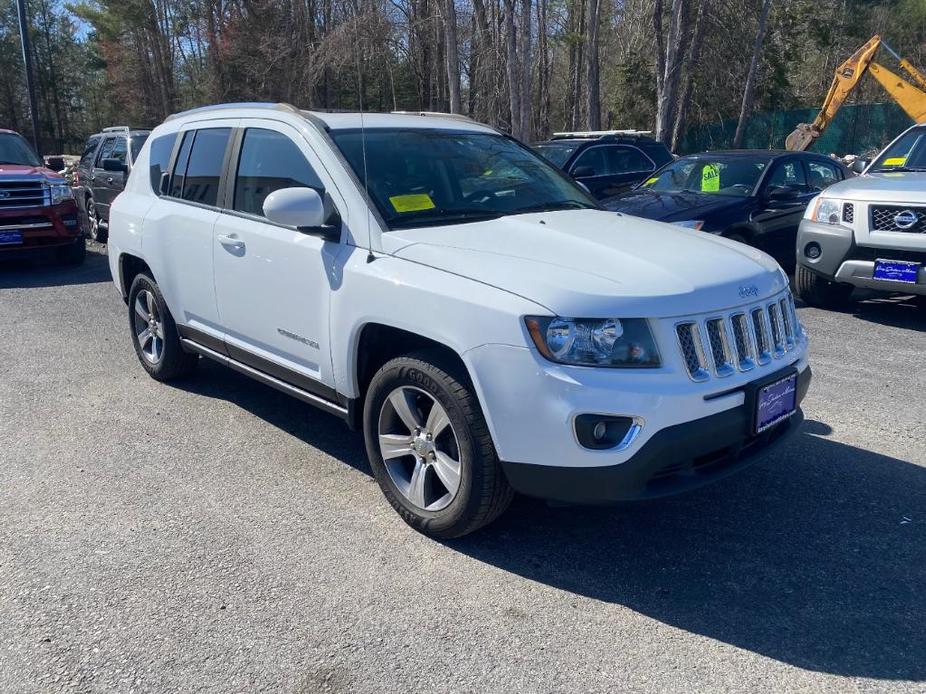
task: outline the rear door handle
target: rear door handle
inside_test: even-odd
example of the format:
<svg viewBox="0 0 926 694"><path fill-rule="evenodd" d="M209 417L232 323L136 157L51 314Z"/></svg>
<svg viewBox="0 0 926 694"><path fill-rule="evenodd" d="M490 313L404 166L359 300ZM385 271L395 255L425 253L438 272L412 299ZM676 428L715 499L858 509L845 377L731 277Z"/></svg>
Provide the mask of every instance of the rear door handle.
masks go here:
<svg viewBox="0 0 926 694"><path fill-rule="evenodd" d="M231 250L245 250L245 242L233 234L229 235L218 235L217 237L220 243L225 247Z"/></svg>

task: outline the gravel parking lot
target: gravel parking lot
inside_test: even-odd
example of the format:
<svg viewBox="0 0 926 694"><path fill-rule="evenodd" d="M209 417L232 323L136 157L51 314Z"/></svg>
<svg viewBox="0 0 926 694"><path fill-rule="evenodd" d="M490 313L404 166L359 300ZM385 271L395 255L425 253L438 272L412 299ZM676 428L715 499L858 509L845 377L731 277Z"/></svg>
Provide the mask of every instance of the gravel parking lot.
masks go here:
<svg viewBox="0 0 926 694"><path fill-rule="evenodd" d="M210 362L180 386L159 385L144 374L129 343L124 306L110 282L103 248L95 246L83 268L8 266L0 267L0 692L271 692L926 691L926 310L902 299L865 299L846 314L799 310L811 336L815 380L804 407L808 422L780 455L706 489L673 499L604 509L558 508L519 498L501 522L462 540L441 544L413 533L386 504L369 472L360 437L331 417Z"/></svg>

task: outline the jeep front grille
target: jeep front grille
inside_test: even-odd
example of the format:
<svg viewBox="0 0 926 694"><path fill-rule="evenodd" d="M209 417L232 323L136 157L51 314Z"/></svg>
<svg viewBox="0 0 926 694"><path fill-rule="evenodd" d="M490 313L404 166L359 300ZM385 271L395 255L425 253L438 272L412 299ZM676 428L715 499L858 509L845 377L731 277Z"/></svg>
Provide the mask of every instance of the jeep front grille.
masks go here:
<svg viewBox="0 0 926 694"><path fill-rule="evenodd" d="M47 186L43 182L32 179L0 179L0 209L7 209L46 206L50 204L50 198Z"/></svg>
<svg viewBox="0 0 926 694"><path fill-rule="evenodd" d="M726 377L738 371L742 372L766 365L783 357L795 348L801 330L792 296L788 293L775 301L732 311L726 315L680 321L675 328L682 357L689 375L694 381L705 381L713 377Z"/></svg>
<svg viewBox="0 0 926 694"><path fill-rule="evenodd" d="M926 208L914 206L880 205L870 205L871 231L883 231L917 233L926 233ZM897 222L900 217L900 223Z"/></svg>

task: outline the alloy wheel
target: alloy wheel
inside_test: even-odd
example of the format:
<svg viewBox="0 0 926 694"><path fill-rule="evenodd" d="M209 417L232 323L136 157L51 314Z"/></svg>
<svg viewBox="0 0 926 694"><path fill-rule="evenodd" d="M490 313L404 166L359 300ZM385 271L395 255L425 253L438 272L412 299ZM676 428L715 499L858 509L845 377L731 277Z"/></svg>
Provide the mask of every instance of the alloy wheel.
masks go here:
<svg viewBox="0 0 926 694"><path fill-rule="evenodd" d="M379 447L387 472L398 490L412 505L427 511L439 511L447 507L457 495L460 487L462 466L459 443L444 407L429 393L411 386L402 386L393 390L383 403L379 416L378 437Z"/></svg>
<svg viewBox="0 0 926 694"><path fill-rule="evenodd" d="M152 364L156 364L162 360L164 349L164 332L163 321L155 297L149 289L143 289L137 293L135 300L133 320L136 338L141 353L144 359Z"/></svg>
<svg viewBox="0 0 926 694"><path fill-rule="evenodd" d="M89 235L94 241L98 240L99 234L99 220L95 208L95 204L92 198L87 200L87 213L89 229Z"/></svg>

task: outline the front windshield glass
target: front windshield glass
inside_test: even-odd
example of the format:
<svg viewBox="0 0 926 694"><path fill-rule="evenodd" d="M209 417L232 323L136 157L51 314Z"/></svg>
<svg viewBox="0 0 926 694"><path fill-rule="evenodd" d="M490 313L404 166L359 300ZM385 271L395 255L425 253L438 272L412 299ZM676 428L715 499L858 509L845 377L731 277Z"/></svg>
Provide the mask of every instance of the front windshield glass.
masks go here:
<svg viewBox="0 0 926 694"><path fill-rule="evenodd" d="M11 164L33 166L41 166L42 162L33 151L30 145L20 135L13 133L0 133L0 164Z"/></svg>
<svg viewBox="0 0 926 694"><path fill-rule="evenodd" d="M528 149L509 138L494 134L445 130L376 128L366 131L366 165L369 193L390 229L469 222L520 213L565 209L597 208L597 203L556 169ZM362 183L364 179L363 138L359 129L332 131L331 136Z"/></svg>
<svg viewBox="0 0 926 694"><path fill-rule="evenodd" d="M534 149L538 151L541 155L557 166L563 168L571 156L579 146L579 143L548 142L549 143L538 143L534 145Z"/></svg>
<svg viewBox="0 0 926 694"><path fill-rule="evenodd" d="M909 171L926 171L926 128L914 128L903 135L893 143L878 157L869 170L869 172Z"/></svg>
<svg viewBox="0 0 926 694"><path fill-rule="evenodd" d="M745 197L752 194L760 177L768 162L742 158L709 158L696 157L679 159L663 168L641 184L640 188L662 192L695 192Z"/></svg>

